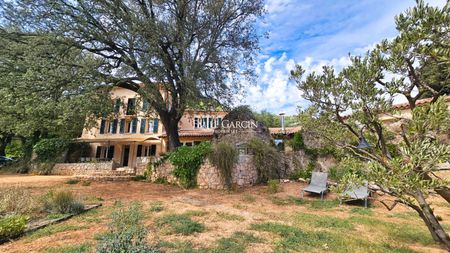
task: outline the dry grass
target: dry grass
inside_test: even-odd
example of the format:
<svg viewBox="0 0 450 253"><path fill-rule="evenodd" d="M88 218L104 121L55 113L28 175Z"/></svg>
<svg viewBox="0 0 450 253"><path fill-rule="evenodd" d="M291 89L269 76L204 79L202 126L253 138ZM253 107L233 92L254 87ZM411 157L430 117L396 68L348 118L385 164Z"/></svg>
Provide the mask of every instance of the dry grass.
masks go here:
<svg viewBox="0 0 450 253"><path fill-rule="evenodd" d="M65 247L93 249L97 242L96 238L107 230L108 216L115 201L119 200L125 204L135 201L141 202L148 217L144 222L149 231L148 242L159 245L168 252L293 252L298 251L311 252L447 252L434 244L421 220L408 209L400 206L391 213L375 202L368 210L358 205L336 205L334 194L328 194L322 203L317 196L306 195L304 200L299 200L299 191L303 185L296 183L281 184L281 191L275 194L267 194L267 187L258 186L234 192L212 191L195 189L186 191L173 186L152 184L144 182L92 182L89 188L80 184L68 185L62 181L27 183L32 194L41 194L51 187L63 186L80 195L104 200L102 208L87 213L62 223L61 228L37 235L31 235L11 243L0 245L0 252L54 252ZM441 216L446 227L450 227L449 206L444 204L438 199L433 199L435 210Z"/></svg>

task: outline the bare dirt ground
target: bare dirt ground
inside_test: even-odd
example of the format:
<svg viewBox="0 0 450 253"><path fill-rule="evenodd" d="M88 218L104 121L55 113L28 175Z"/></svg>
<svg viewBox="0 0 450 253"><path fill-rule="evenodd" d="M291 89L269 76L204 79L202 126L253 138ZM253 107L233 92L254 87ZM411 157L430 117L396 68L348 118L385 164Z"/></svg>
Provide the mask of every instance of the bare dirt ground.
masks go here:
<svg viewBox="0 0 450 253"><path fill-rule="evenodd" d="M164 207L163 212L153 213L149 211L146 224L150 231L148 240L153 243L162 241L177 243L187 243L191 248L208 247L217 243L218 239L230 236L237 231L248 231L263 239L246 248L245 252L278 252L277 248L281 242L279 236L271 233L251 230L250 225L267 222L273 222L296 226L313 231L338 232L344 237L348 236L361 237L368 246L355 246L354 252L382 252L384 251L369 249L374 245L389 244L400 247L406 251L389 251L393 252L447 252L432 242L419 243L415 241L414 233L408 237L401 235L396 236L388 233L388 229L397 227L406 233L408 229L418 228L422 234L417 235L420 240L421 235L429 236L421 220L401 205L389 213L378 201L373 201L369 216L355 215L356 211L364 209L357 205L332 206L328 208L312 208L308 205L279 202L293 196L297 199L304 184L295 182L281 184L281 193L269 194L266 186L257 186L230 192L198 189L186 190L174 186L131 181L125 182L93 182L88 186L84 186L80 183L74 185L64 184L69 177L51 176L8 176L0 175L0 187L19 184L31 189L34 194L44 194L48 189L57 188L69 189L81 197L92 202L100 202L104 205L98 210L81 215L56 226L51 232L28 235L12 242L0 245L0 252L44 252L50 248L85 243L95 245L97 235L106 231L112 205L118 200L125 204L135 201L142 203L146 211L156 201L160 201ZM195 213L193 219L206 225L206 232L190 235L166 235L153 226L154 219L163 215L187 212ZM292 218L299 214L307 214L315 217L330 216L343 220L350 221L355 224L351 230L330 230L313 227ZM443 223L450 227L450 206L436 199L433 206L436 213L443 219ZM390 225L380 233L376 228L378 221ZM325 247L314 252L346 252L338 249L332 249ZM337 199L334 193L326 194L327 200ZM305 195L305 199L318 200L317 196ZM358 224L353 217L361 219L364 223ZM371 226L368 222L375 222Z"/></svg>

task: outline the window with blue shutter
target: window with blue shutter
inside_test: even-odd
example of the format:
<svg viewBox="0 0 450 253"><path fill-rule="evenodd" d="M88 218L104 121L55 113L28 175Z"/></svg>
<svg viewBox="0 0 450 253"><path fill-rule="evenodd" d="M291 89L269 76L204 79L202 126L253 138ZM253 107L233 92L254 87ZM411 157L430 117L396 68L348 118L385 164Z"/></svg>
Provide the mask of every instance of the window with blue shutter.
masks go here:
<svg viewBox="0 0 450 253"><path fill-rule="evenodd" d="M121 119L120 122L120 126L119 133L123 134L125 129L125 122L126 124L125 119Z"/></svg>
<svg viewBox="0 0 450 253"><path fill-rule="evenodd" d="M137 120L135 117L132 121L132 125L131 130L132 133L136 133L137 129Z"/></svg>
<svg viewBox="0 0 450 253"><path fill-rule="evenodd" d="M158 131L158 124L159 120L158 119L154 119L153 129L153 133L157 133Z"/></svg>
<svg viewBox="0 0 450 253"><path fill-rule="evenodd" d="M104 134L105 132L106 121L103 119L101 120L100 129L100 134Z"/></svg>
<svg viewBox="0 0 450 253"><path fill-rule="evenodd" d="M140 128L140 133L145 133L146 121L146 119L141 119Z"/></svg>
<svg viewBox="0 0 450 253"><path fill-rule="evenodd" d="M111 134L115 134L117 133L117 129L118 121L117 119L114 119L111 125L111 129L110 130Z"/></svg>
<svg viewBox="0 0 450 253"><path fill-rule="evenodd" d="M149 106L148 101L147 99L143 99L142 111L145 112L147 112L148 108L148 104Z"/></svg>

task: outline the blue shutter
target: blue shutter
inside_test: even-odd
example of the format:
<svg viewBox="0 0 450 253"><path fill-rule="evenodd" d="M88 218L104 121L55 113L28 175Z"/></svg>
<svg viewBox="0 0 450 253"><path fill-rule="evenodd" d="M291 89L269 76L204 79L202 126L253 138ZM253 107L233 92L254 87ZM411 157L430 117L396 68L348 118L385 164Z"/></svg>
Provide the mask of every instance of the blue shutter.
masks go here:
<svg viewBox="0 0 450 253"><path fill-rule="evenodd" d="M117 129L118 121L117 119L114 119L112 123L112 127L111 132L112 134L116 134L117 133Z"/></svg>
<svg viewBox="0 0 450 253"><path fill-rule="evenodd" d="M146 119L141 119L140 128L140 133L145 133L145 131Z"/></svg>
<svg viewBox="0 0 450 253"><path fill-rule="evenodd" d="M158 119L154 119L153 132L153 133L157 133L158 131L158 124L159 120Z"/></svg>
<svg viewBox="0 0 450 253"><path fill-rule="evenodd" d="M148 100L147 99L143 99L143 103L142 110L143 112L147 112L148 108Z"/></svg>
<svg viewBox="0 0 450 253"><path fill-rule="evenodd" d="M137 120L135 117L132 121L132 130L131 128L132 132L132 133L136 133L137 129Z"/></svg>
<svg viewBox="0 0 450 253"><path fill-rule="evenodd" d="M125 119L121 119L120 122L120 126L119 133L122 133L120 134L124 133L125 123Z"/></svg>
<svg viewBox="0 0 450 253"><path fill-rule="evenodd" d="M105 128L106 122L103 118L101 121L100 128L100 134L104 134L105 132Z"/></svg>

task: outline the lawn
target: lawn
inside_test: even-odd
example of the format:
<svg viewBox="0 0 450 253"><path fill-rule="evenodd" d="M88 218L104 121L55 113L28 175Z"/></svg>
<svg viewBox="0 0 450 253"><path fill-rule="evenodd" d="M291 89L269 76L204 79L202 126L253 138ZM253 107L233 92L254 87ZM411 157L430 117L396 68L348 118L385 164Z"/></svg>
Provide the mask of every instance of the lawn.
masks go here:
<svg viewBox="0 0 450 253"><path fill-rule="evenodd" d="M202 190L183 190L174 186L131 181L127 182L93 182L87 185L80 182L67 183L67 179L49 180L37 177L32 180L24 180L22 184L36 194L44 193L50 188L64 188L70 190L90 203L99 202L104 203L101 208L87 212L59 224L53 225L25 236L15 241L0 246L0 252L93 252L95 246L107 230L107 226L114 204L119 201L126 205L134 201L141 203L145 214L145 225L149 232L147 239L150 244L159 246L166 252L446 252L434 243L418 216L406 208L401 206L390 212L376 202L366 209L358 205L338 205L333 194L328 194L324 202L314 196L306 195L304 200L299 200L299 189L304 186L300 183L286 183L281 185L281 192L271 195L263 185L231 192ZM450 227L449 205L437 201L433 206L446 228ZM0 176L1 187L18 182L3 181Z"/></svg>

